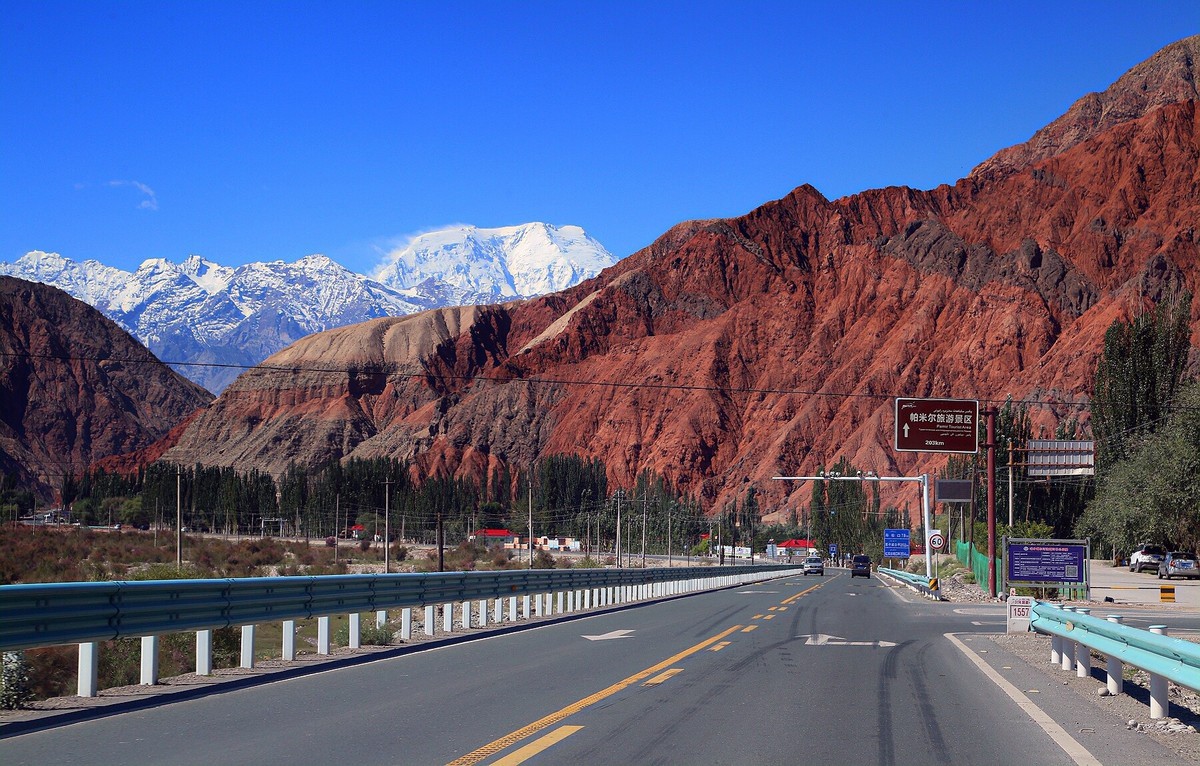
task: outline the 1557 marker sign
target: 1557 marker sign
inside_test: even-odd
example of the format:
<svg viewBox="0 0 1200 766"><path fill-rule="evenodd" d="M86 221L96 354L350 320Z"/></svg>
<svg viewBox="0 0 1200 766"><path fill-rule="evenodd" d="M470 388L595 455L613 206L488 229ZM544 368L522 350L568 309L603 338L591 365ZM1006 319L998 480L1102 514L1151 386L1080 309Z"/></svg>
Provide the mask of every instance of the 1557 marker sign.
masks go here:
<svg viewBox="0 0 1200 766"><path fill-rule="evenodd" d="M895 403L895 450L902 451L951 453L976 453L978 449L979 406L977 400L933 399L912 399L896 398Z"/></svg>

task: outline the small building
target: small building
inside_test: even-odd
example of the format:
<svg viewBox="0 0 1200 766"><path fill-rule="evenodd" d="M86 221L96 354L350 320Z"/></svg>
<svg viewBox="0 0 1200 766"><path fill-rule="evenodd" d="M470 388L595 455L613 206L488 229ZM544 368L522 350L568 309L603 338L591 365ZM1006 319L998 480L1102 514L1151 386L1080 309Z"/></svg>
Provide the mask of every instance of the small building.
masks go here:
<svg viewBox="0 0 1200 766"><path fill-rule="evenodd" d="M776 557L805 556L809 555L810 550L815 550L815 545L808 539L799 538L784 541L776 544Z"/></svg>
<svg viewBox="0 0 1200 766"><path fill-rule="evenodd" d="M468 540L482 542L486 547L491 548L495 547L506 548L515 547L518 539L516 535L511 531L506 529L479 529L469 536Z"/></svg>

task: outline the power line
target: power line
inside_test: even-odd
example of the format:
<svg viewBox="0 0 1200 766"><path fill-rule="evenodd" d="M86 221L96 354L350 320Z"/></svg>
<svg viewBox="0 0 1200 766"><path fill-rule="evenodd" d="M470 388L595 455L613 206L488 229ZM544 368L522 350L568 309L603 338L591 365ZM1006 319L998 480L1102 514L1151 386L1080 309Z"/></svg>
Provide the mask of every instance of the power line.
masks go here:
<svg viewBox="0 0 1200 766"><path fill-rule="evenodd" d="M463 375L446 373L427 369L419 372L405 372L393 367L356 366L334 367L303 365L284 366L239 364L231 363L166 361L155 358L145 359L119 359L64 355L0 352L0 356L15 358L40 359L68 362L118 362L122 364L150 364L173 367L195 367L242 370L259 373L299 373L382 375L410 379L426 379L472 383L580 386L736 394L787 395L855 399L871 399L883 401L905 397L909 394L841 392L802 389L714 386L644 381L602 381L571 378L537 377L492 377L485 375ZM969 397L955 397L948 395L937 398L960 398L973 399L986 404L1026 404L1034 406L1082 408L1087 405L1062 400L1040 399L993 399Z"/></svg>

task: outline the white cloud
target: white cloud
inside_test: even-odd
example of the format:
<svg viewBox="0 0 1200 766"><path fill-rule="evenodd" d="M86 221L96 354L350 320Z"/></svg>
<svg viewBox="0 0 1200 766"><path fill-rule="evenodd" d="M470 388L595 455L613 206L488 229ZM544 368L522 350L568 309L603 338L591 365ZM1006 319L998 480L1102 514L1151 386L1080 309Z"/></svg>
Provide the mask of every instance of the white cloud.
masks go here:
<svg viewBox="0 0 1200 766"><path fill-rule="evenodd" d="M138 205L138 209L154 211L158 211L158 204L156 192L148 185L136 180L114 180L107 183L108 187L121 187L130 186L134 188L145 196Z"/></svg>

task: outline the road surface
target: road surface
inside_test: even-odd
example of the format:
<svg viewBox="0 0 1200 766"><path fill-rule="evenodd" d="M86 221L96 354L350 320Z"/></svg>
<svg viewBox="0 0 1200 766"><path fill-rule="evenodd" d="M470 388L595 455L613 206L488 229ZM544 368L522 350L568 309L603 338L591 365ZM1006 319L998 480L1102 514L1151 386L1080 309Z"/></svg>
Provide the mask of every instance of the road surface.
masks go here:
<svg viewBox="0 0 1200 766"><path fill-rule="evenodd" d="M771 582L639 606L347 668L0 739L0 762L7 764L403 764L492 763L753 764L964 764L1163 763L1173 757L1162 746L1111 721L1095 721L1095 710L1075 694L1055 689L1044 674L1008 656L986 634L1004 631L1002 606L931 603L902 588L888 587L878 577L851 579L844 570L828 569L825 577L792 576Z"/></svg>

